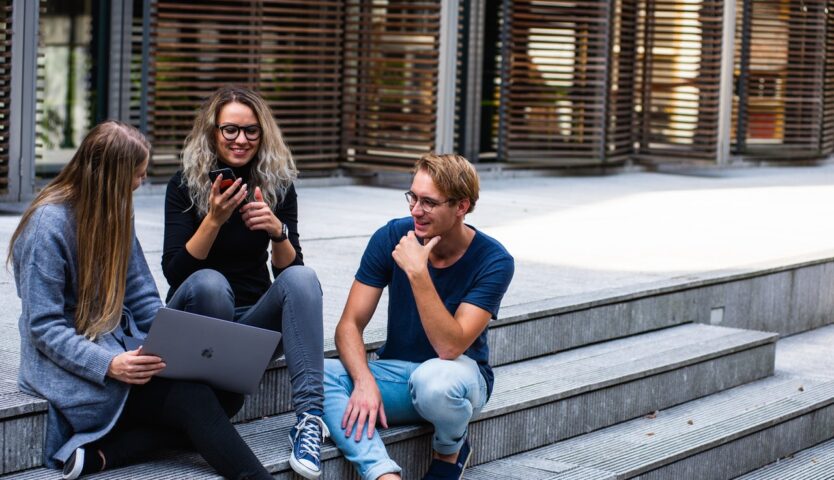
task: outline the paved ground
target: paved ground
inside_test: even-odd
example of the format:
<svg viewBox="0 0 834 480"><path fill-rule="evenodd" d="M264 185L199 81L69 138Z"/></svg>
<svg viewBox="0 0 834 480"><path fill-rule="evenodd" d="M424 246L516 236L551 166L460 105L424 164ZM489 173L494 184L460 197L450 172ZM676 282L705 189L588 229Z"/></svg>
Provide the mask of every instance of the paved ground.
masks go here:
<svg viewBox="0 0 834 480"><path fill-rule="evenodd" d="M481 199L468 221L501 241L517 259L516 276L504 302L506 306L557 298L566 299L595 292L634 290L642 287L714 275L716 271L732 271L794 259L834 256L834 165L816 167L709 170L668 173L629 173L597 177L538 177L483 180ZM317 270L324 288L326 335L331 335L368 236L391 217L408 215L402 189L356 186L313 187L302 184L299 190L302 243L307 264ZM142 188L135 198L137 231L162 296L168 288L160 269L163 191L158 187ZM6 345L16 344L16 323L20 308L11 273L0 268L0 326ZM6 257L9 238L20 217L0 216L0 256ZM377 314L371 328L385 328Z"/></svg>

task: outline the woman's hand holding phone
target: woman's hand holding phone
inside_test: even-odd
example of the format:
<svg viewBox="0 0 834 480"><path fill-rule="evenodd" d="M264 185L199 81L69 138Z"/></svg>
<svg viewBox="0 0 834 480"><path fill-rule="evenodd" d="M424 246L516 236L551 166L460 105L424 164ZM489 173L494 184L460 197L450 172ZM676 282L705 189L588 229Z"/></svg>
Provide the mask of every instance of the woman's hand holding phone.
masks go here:
<svg viewBox="0 0 834 480"><path fill-rule="evenodd" d="M140 347L139 349L128 351L115 356L109 365L107 375L109 377L125 383L139 385L147 383L152 377L162 371L166 365L160 357L152 355L146 355L142 353Z"/></svg>
<svg viewBox="0 0 834 480"><path fill-rule="evenodd" d="M221 225L226 222L234 211L245 199L248 193L248 188L246 184L242 184L242 179L236 179L232 185L224 190L220 189L223 181L223 175L218 175L212 183L209 199L209 205L207 217L215 221L217 225Z"/></svg>

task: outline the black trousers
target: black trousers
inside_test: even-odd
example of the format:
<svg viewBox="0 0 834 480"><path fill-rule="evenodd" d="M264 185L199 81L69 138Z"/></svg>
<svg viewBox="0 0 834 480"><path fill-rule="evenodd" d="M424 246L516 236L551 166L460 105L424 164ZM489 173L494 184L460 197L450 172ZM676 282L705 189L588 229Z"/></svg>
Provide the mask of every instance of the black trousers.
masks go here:
<svg viewBox="0 0 834 480"><path fill-rule="evenodd" d="M132 387L124 409L112 431L103 438L87 447L88 455L97 455L97 449L104 455L108 469L135 463L153 451L164 448L183 448L192 447L220 474L229 479L273 479L232 425L229 419L239 411L243 404L243 395L214 389L203 383L172 380L156 377L144 385Z"/></svg>

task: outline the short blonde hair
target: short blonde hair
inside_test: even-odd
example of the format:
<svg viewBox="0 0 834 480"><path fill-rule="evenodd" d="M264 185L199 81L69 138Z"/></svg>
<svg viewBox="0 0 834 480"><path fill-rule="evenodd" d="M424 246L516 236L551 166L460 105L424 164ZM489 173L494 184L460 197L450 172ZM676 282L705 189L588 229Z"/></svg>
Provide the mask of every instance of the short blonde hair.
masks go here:
<svg viewBox="0 0 834 480"><path fill-rule="evenodd" d="M429 175L438 189L451 200L459 201L465 199L469 199L470 204L466 213L472 212L479 197L479 179L476 171L472 164L463 156L455 154L444 154L440 155L433 153L422 156L416 163L412 173L416 173L424 169Z"/></svg>

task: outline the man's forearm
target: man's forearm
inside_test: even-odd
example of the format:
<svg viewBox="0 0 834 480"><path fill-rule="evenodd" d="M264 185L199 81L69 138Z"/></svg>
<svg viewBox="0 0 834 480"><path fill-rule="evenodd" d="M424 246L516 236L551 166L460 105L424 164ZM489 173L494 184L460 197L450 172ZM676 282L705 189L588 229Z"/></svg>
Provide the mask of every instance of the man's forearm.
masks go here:
<svg viewBox="0 0 834 480"><path fill-rule="evenodd" d="M429 275L427 271L425 274L416 274L409 277L418 312L428 339L440 358L445 359L455 359L469 346L464 344L463 331L457 320L448 311L439 296Z"/></svg>
<svg viewBox="0 0 834 480"><path fill-rule="evenodd" d="M350 375L355 384L358 384L374 380L368 365L366 351L361 332L353 325L346 323L340 323L336 330L335 341L341 362Z"/></svg>

